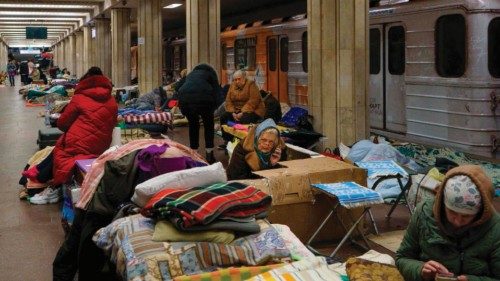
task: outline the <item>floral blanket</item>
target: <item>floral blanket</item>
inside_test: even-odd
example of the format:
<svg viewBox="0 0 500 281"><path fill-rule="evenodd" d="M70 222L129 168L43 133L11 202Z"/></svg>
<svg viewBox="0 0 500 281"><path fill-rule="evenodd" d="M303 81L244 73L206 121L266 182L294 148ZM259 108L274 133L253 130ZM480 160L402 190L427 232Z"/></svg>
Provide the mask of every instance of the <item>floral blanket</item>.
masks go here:
<svg viewBox="0 0 500 281"><path fill-rule="evenodd" d="M232 280L242 280L280 266L286 261L290 261L293 255L311 256L311 252L305 252L303 246L289 246L290 241L296 241L287 234L288 238L283 238L282 233L288 231L282 227L276 228L264 221L260 221L261 229L260 233L243 237L235 240L230 244L222 244L203 242L153 242L152 237L154 230L154 221L141 215L135 215L117 220L108 226L97 231L93 238L96 245L108 253L112 262L116 264L118 273L125 280L220 280L221 275L232 276Z"/></svg>

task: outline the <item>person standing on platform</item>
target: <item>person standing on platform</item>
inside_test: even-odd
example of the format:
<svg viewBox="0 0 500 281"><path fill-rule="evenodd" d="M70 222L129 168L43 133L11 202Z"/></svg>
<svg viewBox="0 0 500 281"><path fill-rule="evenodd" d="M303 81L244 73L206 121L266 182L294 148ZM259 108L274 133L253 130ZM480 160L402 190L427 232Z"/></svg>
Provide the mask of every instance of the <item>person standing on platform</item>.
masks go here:
<svg viewBox="0 0 500 281"><path fill-rule="evenodd" d="M9 78L10 86L15 86L15 76L17 73L17 67L15 61L16 60L12 60L8 63L7 67L7 71Z"/></svg>
<svg viewBox="0 0 500 281"><path fill-rule="evenodd" d="M438 280L435 276L455 276L453 280L463 281L486 280L500 280L500 217L497 213L492 203L494 190L491 181L479 165L465 165L454 168L447 172L446 177L442 184L437 190L435 198L425 201L418 206L412 217L402 242L396 253L396 264L405 280Z"/></svg>
<svg viewBox="0 0 500 281"><path fill-rule="evenodd" d="M229 120L243 124L248 124L257 122L265 116L265 106L260 94L259 89L254 81L248 80L246 77L246 72L242 70L237 70L233 75L233 80L226 96L225 103L225 110L226 112L221 115L220 120L221 125L227 124ZM225 144L219 148L225 149L227 142L231 141L232 136L222 130L222 136L225 142Z"/></svg>
<svg viewBox="0 0 500 281"><path fill-rule="evenodd" d="M213 151L214 145L214 112L216 104L216 96L220 91L220 86L217 74L213 68L207 64L199 64L186 76L184 84L178 89L179 107L183 115L185 115L189 123L189 134L190 148L196 150L199 146L199 131L200 127L199 118L203 119L206 156L207 162L211 163L215 162Z"/></svg>

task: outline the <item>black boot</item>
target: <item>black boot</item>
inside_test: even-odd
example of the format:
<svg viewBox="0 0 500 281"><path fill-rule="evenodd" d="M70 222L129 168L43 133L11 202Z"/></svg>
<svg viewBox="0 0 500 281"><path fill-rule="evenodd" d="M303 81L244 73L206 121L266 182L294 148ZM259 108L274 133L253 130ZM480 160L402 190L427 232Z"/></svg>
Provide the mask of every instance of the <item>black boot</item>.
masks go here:
<svg viewBox="0 0 500 281"><path fill-rule="evenodd" d="M211 152L207 152L206 155L206 159L209 164L212 164L216 162L216 159L215 159L213 151L209 151Z"/></svg>

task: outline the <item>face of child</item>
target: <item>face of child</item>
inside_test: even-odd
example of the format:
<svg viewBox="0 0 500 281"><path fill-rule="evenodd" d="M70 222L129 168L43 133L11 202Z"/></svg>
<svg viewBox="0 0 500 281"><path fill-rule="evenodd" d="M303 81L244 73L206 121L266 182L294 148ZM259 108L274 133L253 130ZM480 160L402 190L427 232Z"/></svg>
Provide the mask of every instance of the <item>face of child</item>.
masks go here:
<svg viewBox="0 0 500 281"><path fill-rule="evenodd" d="M264 153L268 153L272 151L275 146L277 142L277 135L270 132L263 132L260 136L258 140L258 150Z"/></svg>
<svg viewBox="0 0 500 281"><path fill-rule="evenodd" d="M476 215L463 214L459 213L445 207L445 211L446 217L448 221L451 225L457 229L463 228L473 222L473 221L476 216Z"/></svg>

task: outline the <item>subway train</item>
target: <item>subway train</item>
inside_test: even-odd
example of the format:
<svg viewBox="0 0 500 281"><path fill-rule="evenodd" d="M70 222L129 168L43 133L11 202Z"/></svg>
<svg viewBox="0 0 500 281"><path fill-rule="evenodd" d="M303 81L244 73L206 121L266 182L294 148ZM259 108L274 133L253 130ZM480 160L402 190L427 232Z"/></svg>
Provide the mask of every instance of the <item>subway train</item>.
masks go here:
<svg viewBox="0 0 500 281"><path fill-rule="evenodd" d="M368 98L371 132L402 140L425 144L451 147L471 154L484 156L490 159L498 159L500 155L500 109L500 1L460 0L429 0L425 1L395 1L370 8L369 46L369 89ZM244 68L262 89L269 90L280 102L307 107L307 15L299 15L288 18L257 22L226 28L221 35L221 51L222 63L220 76L223 84L230 82L230 78L235 69ZM175 74L186 66L186 56L185 39L171 40L165 46L166 67Z"/></svg>

